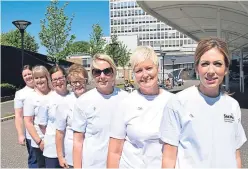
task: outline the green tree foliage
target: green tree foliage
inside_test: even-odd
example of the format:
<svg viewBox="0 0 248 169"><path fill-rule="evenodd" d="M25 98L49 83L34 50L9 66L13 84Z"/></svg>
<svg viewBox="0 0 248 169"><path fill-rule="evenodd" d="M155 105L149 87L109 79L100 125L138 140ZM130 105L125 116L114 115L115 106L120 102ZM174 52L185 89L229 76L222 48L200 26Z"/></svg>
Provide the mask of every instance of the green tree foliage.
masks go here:
<svg viewBox="0 0 248 169"><path fill-rule="evenodd" d="M70 47L70 54L83 53L89 53L90 51L90 46L89 42L83 41L76 41L78 42L74 42Z"/></svg>
<svg viewBox="0 0 248 169"><path fill-rule="evenodd" d="M47 52L50 60L57 62L62 59L66 59L66 58L70 53L70 46L73 42L76 37L74 36L76 35L70 35L71 27L74 16L74 14L70 19L69 17L65 15L65 9L69 3L66 3L61 7L60 8L58 0L52 0L47 8L47 12L45 14L46 19L44 19L40 21L41 25L41 30L39 34L40 40L41 40L41 44L47 48Z"/></svg>
<svg viewBox="0 0 248 169"><path fill-rule="evenodd" d="M90 35L90 52L91 56L93 56L97 53L104 53L104 47L106 43L104 39L103 38L103 33L102 29L99 24L95 24L91 27L93 28L93 32Z"/></svg>
<svg viewBox="0 0 248 169"><path fill-rule="evenodd" d="M6 33L2 33L1 36L1 45L11 46L19 48L23 47L21 45L21 34L19 30L17 28L16 30L12 30ZM39 48L38 43L36 43L35 38L25 31L24 34L24 49L27 50L35 52L37 52Z"/></svg>
<svg viewBox="0 0 248 169"><path fill-rule="evenodd" d="M111 36L111 44L107 45L106 48L106 52L114 61L117 66L119 66L123 67L124 70L126 65L127 66L128 63L130 58L130 51L128 50L126 45L119 41L116 34L115 34Z"/></svg>

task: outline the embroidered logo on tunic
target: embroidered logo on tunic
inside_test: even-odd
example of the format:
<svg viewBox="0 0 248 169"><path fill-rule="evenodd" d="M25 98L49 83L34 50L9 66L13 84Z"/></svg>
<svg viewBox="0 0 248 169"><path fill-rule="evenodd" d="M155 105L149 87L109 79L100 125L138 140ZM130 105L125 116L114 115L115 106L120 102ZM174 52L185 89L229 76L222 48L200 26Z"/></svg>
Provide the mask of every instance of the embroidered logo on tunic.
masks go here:
<svg viewBox="0 0 248 169"><path fill-rule="evenodd" d="M226 114L224 114L224 122L226 122L233 123L234 121L234 117L232 113L230 115Z"/></svg>
<svg viewBox="0 0 248 169"><path fill-rule="evenodd" d="M141 107L136 108L139 110L143 110L143 108Z"/></svg>

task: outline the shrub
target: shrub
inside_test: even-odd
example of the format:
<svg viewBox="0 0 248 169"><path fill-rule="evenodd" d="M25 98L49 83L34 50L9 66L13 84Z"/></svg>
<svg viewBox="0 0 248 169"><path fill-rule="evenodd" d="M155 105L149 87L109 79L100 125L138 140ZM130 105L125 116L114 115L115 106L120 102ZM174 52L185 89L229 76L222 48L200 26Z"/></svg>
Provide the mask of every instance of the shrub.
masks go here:
<svg viewBox="0 0 248 169"><path fill-rule="evenodd" d="M1 91L1 97L9 96L14 95L16 91L16 87L14 85L6 83L2 83L1 85L0 83Z"/></svg>

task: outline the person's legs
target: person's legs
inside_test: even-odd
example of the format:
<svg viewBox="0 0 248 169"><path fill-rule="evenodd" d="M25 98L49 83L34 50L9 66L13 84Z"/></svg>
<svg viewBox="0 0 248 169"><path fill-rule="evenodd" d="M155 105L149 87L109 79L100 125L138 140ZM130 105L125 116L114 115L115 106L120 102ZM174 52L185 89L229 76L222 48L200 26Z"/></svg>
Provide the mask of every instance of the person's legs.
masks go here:
<svg viewBox="0 0 248 169"><path fill-rule="evenodd" d="M40 150L40 148L33 148L33 150L34 150L37 162L38 168L45 168L45 157L43 155L43 151Z"/></svg>
<svg viewBox="0 0 248 169"><path fill-rule="evenodd" d="M28 154L28 167L31 168L38 168L37 163L37 162L36 158L35 153L32 146L31 145L31 141L30 139L26 139L26 143Z"/></svg>
<svg viewBox="0 0 248 169"><path fill-rule="evenodd" d="M60 167L58 158L51 158L45 157L45 162L46 168L61 168L61 165Z"/></svg>

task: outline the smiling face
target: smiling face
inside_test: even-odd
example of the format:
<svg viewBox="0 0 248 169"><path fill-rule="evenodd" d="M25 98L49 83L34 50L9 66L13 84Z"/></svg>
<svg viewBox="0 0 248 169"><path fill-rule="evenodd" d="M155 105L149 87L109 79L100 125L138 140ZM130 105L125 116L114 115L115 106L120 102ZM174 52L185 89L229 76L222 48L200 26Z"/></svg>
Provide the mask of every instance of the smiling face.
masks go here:
<svg viewBox="0 0 248 169"><path fill-rule="evenodd" d="M96 84L97 89L102 92L105 93L105 91L108 91L113 89L114 83L114 74L113 69L110 64L106 61L104 60L96 59L95 62L95 66L92 70L92 75L94 80Z"/></svg>
<svg viewBox="0 0 248 169"><path fill-rule="evenodd" d="M24 82L25 80L26 85L33 88L34 84L32 73L32 71L28 69L26 69L22 71L22 75Z"/></svg>
<svg viewBox="0 0 248 169"><path fill-rule="evenodd" d="M62 95L62 94L66 93L67 89L66 80L65 76L62 71L58 71L54 73L51 76L52 84L54 89L57 93Z"/></svg>
<svg viewBox="0 0 248 169"><path fill-rule="evenodd" d="M152 91L153 89L158 87L157 83L158 79L158 66L155 65L152 60L148 59L138 64L134 67L135 78L138 85L140 89L143 93L152 93Z"/></svg>
<svg viewBox="0 0 248 169"><path fill-rule="evenodd" d="M225 64L225 58L223 54L216 48L213 48L209 50L202 55L196 68L197 73L199 74L200 80L200 88L204 94L208 95L212 95L214 93L218 93L220 84L222 83L225 75L227 71L227 68Z"/></svg>
<svg viewBox="0 0 248 169"><path fill-rule="evenodd" d="M47 92L45 91L49 90L48 83L45 73L39 72L40 73L36 73L34 76L34 82L36 89L37 89L41 92Z"/></svg>
<svg viewBox="0 0 248 169"><path fill-rule="evenodd" d="M83 75L82 73L76 73L78 74L71 75L70 78L70 83L72 87L73 92L74 92L77 97L81 96L82 94L86 92L86 86L87 80Z"/></svg>

